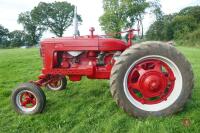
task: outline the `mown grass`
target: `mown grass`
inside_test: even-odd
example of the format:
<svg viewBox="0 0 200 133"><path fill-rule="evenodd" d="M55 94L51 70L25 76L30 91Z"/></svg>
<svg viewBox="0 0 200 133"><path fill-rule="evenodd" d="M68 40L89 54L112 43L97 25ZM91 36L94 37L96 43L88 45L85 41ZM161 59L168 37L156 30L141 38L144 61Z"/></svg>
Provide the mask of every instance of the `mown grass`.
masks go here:
<svg viewBox="0 0 200 133"><path fill-rule="evenodd" d="M200 49L183 47L178 47L188 58L192 64L196 79L196 83L193 92L192 99L188 101L183 111L175 115L161 118L155 118L151 117L146 119L137 119L129 116L120 109L115 103L110 95L109 86L109 81L103 80L89 80L84 78L81 82L74 83L72 82L68 82L68 89L60 92L45 91L47 98L47 104L43 114L28 116L19 115L13 111L10 101L10 97L12 90L17 84L31 80L37 79L37 77L40 73L41 65L38 49L18 49L0 50L0 132L4 133L11 132L17 132L21 133L26 132L39 132L43 133L48 132L52 133L67 132L78 132L82 133L86 132L109 132L118 132L122 133L126 132L133 133L150 133L154 132L167 133L184 133L188 132L192 133L194 132L198 133L200 129L200 84L198 80L200 77ZM190 122L183 124L185 120Z"/></svg>

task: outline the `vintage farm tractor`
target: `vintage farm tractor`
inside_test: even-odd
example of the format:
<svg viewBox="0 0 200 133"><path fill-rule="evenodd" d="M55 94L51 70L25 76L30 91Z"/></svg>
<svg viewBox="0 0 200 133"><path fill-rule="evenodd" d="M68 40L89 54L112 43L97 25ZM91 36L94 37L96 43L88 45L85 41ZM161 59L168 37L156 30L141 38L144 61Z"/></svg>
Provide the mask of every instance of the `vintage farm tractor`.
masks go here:
<svg viewBox="0 0 200 133"><path fill-rule="evenodd" d="M12 103L16 111L21 114L33 114L40 113L44 110L46 99L44 93L40 87L44 86L51 90L62 90L66 88L67 82L66 76L68 76L70 81L80 81L83 76L85 76L90 79L110 79L110 90L112 95L118 106L122 108L124 111L133 116L139 117L156 116L163 116L170 115L181 110L186 102L188 98L190 98L194 82L193 72L190 64L182 54L175 49L175 47L161 42L146 42L138 44L132 44L132 39L135 37L134 32L139 32L140 29L131 29L127 31L129 40L127 42L120 40L103 36L94 35L94 28L90 29L91 34L86 36L78 36L46 39L41 42L41 47L40 51L43 62L42 74L39 76L39 80L19 85L12 93Z"/></svg>

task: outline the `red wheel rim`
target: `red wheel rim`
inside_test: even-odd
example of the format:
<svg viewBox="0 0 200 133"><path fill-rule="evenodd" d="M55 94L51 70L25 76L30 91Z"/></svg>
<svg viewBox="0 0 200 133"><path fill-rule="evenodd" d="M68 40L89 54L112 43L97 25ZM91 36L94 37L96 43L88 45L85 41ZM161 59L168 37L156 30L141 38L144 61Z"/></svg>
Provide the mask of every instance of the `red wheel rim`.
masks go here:
<svg viewBox="0 0 200 133"><path fill-rule="evenodd" d="M49 87L50 86L53 88L57 88L61 86L61 79L56 79L58 80L54 80L49 83Z"/></svg>
<svg viewBox="0 0 200 133"><path fill-rule="evenodd" d="M21 93L20 98L20 105L25 108L34 108L32 107L36 106L36 97L31 93L27 91L28 92L25 92Z"/></svg>
<svg viewBox="0 0 200 133"><path fill-rule="evenodd" d="M166 100L172 92L174 88L175 80L176 80L173 72L169 65L162 61L158 59L146 59L141 62L136 64L131 70L128 75L127 86L128 86L128 90L132 97L133 98L139 102L143 104L148 104L150 105L159 103Z"/></svg>

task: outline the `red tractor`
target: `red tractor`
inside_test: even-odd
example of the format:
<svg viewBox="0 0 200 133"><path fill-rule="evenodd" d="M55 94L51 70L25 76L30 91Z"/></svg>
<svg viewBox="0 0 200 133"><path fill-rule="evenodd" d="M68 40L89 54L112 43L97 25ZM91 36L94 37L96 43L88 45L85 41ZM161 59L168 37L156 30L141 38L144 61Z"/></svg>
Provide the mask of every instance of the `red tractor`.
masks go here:
<svg viewBox="0 0 200 133"><path fill-rule="evenodd" d="M132 45L132 40L134 36L133 32L139 30L128 30L128 42L103 36L94 35L94 28L90 28L91 34L86 36L79 36L56 38L47 39L42 41L40 50L43 63L42 73L39 77L39 80L19 85L12 93L12 104L17 112L23 114L32 114L41 113L45 106L45 95L40 87L44 86L51 90L62 90L66 88L67 82L66 76L68 76L70 81L80 81L83 76L85 76L90 79L110 79L110 90L112 95L118 106L122 108L124 111L133 116L139 117L156 116L163 116L170 115L181 110L186 102L188 98L190 98L194 82L193 72L190 64L183 55L172 46L161 42L146 42Z"/></svg>

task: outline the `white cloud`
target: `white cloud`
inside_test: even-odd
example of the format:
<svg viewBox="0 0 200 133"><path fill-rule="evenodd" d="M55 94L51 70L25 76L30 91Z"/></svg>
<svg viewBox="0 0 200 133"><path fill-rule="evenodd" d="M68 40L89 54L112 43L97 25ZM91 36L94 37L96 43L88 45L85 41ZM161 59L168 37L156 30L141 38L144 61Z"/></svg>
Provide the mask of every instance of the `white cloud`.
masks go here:
<svg viewBox="0 0 200 133"><path fill-rule="evenodd" d="M188 6L198 5L200 4L200 0L161 0L162 10L165 12L163 13L169 14L177 12L184 8Z"/></svg>

